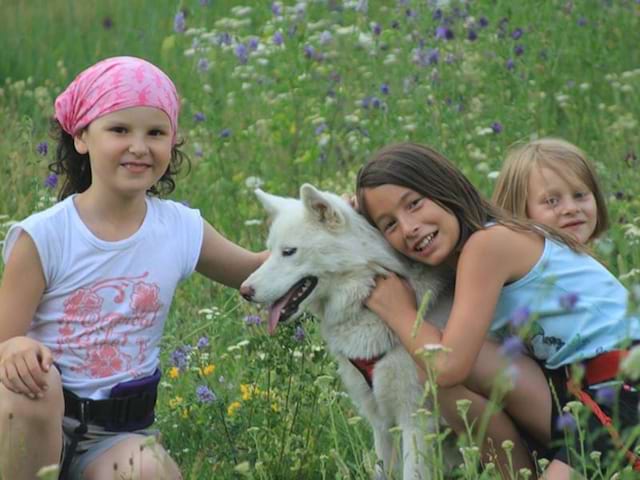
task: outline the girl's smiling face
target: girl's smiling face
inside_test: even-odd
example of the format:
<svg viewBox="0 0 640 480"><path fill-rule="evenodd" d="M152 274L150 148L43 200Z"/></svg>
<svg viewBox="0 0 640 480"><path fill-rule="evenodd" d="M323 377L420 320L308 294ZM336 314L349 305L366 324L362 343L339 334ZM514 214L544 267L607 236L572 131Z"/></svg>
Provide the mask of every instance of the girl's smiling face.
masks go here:
<svg viewBox="0 0 640 480"><path fill-rule="evenodd" d="M452 261L455 257L455 252L460 236L460 225L455 215L428 198L408 188L390 184L386 184L376 187L364 188L364 197L367 210L374 223L394 249L412 259L433 266Z"/></svg>
<svg viewBox="0 0 640 480"><path fill-rule="evenodd" d="M157 182L167 170L171 161L172 143L172 129L168 116L161 110L151 107L133 107L116 111L98 118L78 135L74 137L74 143L77 151L82 154L88 153L90 158L92 179L91 187L124 195L143 194Z"/></svg>
<svg viewBox="0 0 640 480"><path fill-rule="evenodd" d="M552 169L545 167L539 167L532 170L529 177L527 200L527 216L534 221L559 229L574 237L577 241L583 244L588 242L593 235L596 228L598 217L597 205L593 194L586 185L577 180L571 183Z"/></svg>

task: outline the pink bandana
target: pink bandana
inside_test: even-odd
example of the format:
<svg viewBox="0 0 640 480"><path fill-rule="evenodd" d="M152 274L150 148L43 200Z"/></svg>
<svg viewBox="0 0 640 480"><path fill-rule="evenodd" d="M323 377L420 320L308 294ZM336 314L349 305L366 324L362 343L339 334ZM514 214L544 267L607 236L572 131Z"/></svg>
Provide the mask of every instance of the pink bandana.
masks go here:
<svg viewBox="0 0 640 480"><path fill-rule="evenodd" d="M168 115L173 132L173 141L175 145L179 110L179 100L175 86L169 77L156 66L142 59L124 56L108 58L99 62L80 73L67 88L55 101L55 117L67 133L73 135L99 117L125 108L145 106L158 108Z"/></svg>

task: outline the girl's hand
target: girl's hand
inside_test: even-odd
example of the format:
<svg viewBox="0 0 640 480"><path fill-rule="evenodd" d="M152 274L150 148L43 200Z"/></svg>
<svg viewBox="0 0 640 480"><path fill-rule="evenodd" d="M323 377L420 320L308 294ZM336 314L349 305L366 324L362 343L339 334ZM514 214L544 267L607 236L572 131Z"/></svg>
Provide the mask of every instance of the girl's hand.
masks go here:
<svg viewBox="0 0 640 480"><path fill-rule="evenodd" d="M53 357L50 350L42 344L26 336L18 336L10 339L0 344L0 382L8 389L17 394L23 394L33 399L40 398L48 387L44 376L49 370L53 362Z"/></svg>
<svg viewBox="0 0 640 480"><path fill-rule="evenodd" d="M407 280L400 277L396 274L391 272L385 277L380 276L376 277L376 285L364 303L367 307L382 318L387 323L396 319L404 318L406 316L409 318L415 318L417 307L415 292Z"/></svg>

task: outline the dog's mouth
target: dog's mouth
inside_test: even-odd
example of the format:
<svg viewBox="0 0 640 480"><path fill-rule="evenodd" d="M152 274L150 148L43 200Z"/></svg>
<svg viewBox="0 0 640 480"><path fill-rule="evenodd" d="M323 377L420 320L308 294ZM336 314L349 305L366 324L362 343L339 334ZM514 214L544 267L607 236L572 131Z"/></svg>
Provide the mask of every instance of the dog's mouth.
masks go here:
<svg viewBox="0 0 640 480"><path fill-rule="evenodd" d="M309 276L303 278L294 285L288 292L269 307L268 331L269 335L274 333L280 321L285 321L297 312L299 306L303 300L307 298L316 286L318 282L317 277Z"/></svg>

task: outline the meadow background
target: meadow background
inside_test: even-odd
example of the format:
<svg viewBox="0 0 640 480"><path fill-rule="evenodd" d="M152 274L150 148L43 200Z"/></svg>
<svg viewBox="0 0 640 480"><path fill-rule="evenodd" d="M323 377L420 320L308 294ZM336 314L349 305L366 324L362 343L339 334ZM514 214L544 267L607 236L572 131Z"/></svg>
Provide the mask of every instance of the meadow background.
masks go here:
<svg viewBox="0 0 640 480"><path fill-rule="evenodd" d="M238 3L230 0L141 1L0 0L0 236L13 222L55 202L55 180L46 169L56 150L47 133L54 98L78 72L107 55L137 55L155 62L171 76L182 95L181 132L192 166L179 177L173 198L193 205L228 238L255 250L264 248L266 220L251 191L257 186L277 194L296 196L303 181L337 192L353 191L355 173L373 150L392 141L411 140L431 144L453 160L487 196L509 145L544 135L560 136L582 147L596 164L609 204L613 227L596 246L597 255L640 297L639 159L640 151L640 2L633 0L482 0L462 2L331 0ZM369 479L375 462L370 431L342 391L335 369L311 319L283 328L272 339L264 330L265 312L246 304L237 293L194 276L179 289L167 324L157 425L187 479L231 478L280 479ZM479 472L470 453L467 464L446 478L497 478L494 472ZM600 465L588 458L590 478L611 478L621 464ZM435 478L445 478L437 464Z"/></svg>

